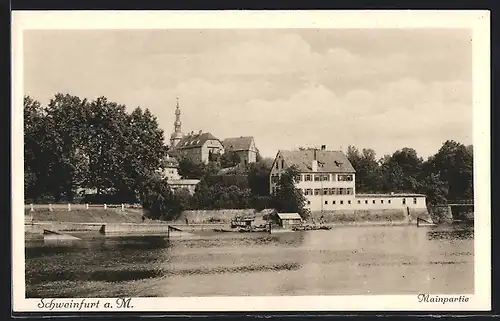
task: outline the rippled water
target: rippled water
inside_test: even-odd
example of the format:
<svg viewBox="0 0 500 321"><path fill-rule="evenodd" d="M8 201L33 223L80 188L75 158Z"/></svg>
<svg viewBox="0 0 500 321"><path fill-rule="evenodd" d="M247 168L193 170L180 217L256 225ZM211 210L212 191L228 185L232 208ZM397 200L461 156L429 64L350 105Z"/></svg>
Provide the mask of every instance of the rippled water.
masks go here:
<svg viewBox="0 0 500 321"><path fill-rule="evenodd" d="M201 240L186 240L170 241L160 236L98 238L70 243L60 243L26 242L26 297L127 297L270 295L338 295L440 293L474 293L474 252L473 227L461 226L429 227L401 226L397 227L336 227L328 231L295 232L281 235L224 233Z"/></svg>

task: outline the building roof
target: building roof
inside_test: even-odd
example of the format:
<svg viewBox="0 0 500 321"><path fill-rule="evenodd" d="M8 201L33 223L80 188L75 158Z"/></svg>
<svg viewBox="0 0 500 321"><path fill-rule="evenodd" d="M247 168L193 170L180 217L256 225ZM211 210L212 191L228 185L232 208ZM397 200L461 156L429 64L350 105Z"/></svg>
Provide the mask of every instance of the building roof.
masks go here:
<svg viewBox="0 0 500 321"><path fill-rule="evenodd" d="M356 194L356 198L368 198L393 197L393 198L400 197L425 197L425 195L423 194L409 193L374 193L372 194Z"/></svg>
<svg viewBox="0 0 500 321"><path fill-rule="evenodd" d="M179 179L175 180L167 180L167 183L170 185L195 185L199 183L201 181L198 179Z"/></svg>
<svg viewBox="0 0 500 321"><path fill-rule="evenodd" d="M277 214L280 219L301 219L301 216L297 213L279 213Z"/></svg>
<svg viewBox="0 0 500 321"><path fill-rule="evenodd" d="M241 136L239 137L225 138L222 142L223 145L226 150L239 151L243 151L250 150L252 143L252 141L255 139L251 136Z"/></svg>
<svg viewBox="0 0 500 321"><path fill-rule="evenodd" d="M218 171L217 175L223 175L227 174L236 173L239 171L241 171L241 167L238 163L238 165L232 167L222 168L222 169Z"/></svg>
<svg viewBox="0 0 500 321"><path fill-rule="evenodd" d="M220 140L214 136L210 133L199 133L199 132L195 134L189 134L184 136L175 147L177 149L182 149L197 148L201 147L209 140Z"/></svg>
<svg viewBox="0 0 500 321"><path fill-rule="evenodd" d="M279 152L283 157L287 166L295 165L300 172L312 172L312 162L316 153L316 158L318 162L317 172L353 173L355 173L355 170L350 162L344 153L340 151L335 151L319 150L307 149L305 150L283 151Z"/></svg>

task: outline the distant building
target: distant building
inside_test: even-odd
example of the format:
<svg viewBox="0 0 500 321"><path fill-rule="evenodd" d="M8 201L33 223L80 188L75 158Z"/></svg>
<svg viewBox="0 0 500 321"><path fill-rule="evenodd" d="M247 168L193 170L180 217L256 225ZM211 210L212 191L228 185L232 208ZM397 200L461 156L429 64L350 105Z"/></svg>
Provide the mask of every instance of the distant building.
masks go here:
<svg viewBox="0 0 500 321"><path fill-rule="evenodd" d="M181 179L181 177L178 172L179 163L176 158L167 156L165 160L163 162L163 177L167 179L168 180L176 180Z"/></svg>
<svg viewBox="0 0 500 321"><path fill-rule="evenodd" d="M256 162L257 152L257 147L256 149L254 138L251 136L239 136L241 137L225 138L222 143L226 152L231 151L235 152L239 156L241 164L245 165Z"/></svg>
<svg viewBox="0 0 500 321"><path fill-rule="evenodd" d="M269 180L271 194L275 193L279 177L288 167L296 166L299 172L296 178L296 186L300 189L307 200L306 208L313 212L320 211L339 210L395 209L426 208L425 194L362 194L356 195L355 184L355 170L346 156L343 152L326 150L326 145L319 149L308 149L278 152L274 161Z"/></svg>
<svg viewBox="0 0 500 321"><path fill-rule="evenodd" d="M196 179L184 179L179 175L178 170L179 163L176 158L171 157L167 157L164 161L163 166L164 170L163 171L163 177L168 180L166 181L171 188L174 193L179 190L184 188L188 190L190 194L194 194L196 187L200 180Z"/></svg>
<svg viewBox="0 0 500 321"><path fill-rule="evenodd" d="M191 132L187 134L183 134L181 128L181 121L180 117L181 113L178 100L177 102L175 113L174 131L171 135L170 140L170 154L179 157L186 157L190 159L194 162L202 162L206 163L210 160L211 154L217 154L219 155L224 153L224 148L221 141L210 133L204 133L201 131L196 132Z"/></svg>
<svg viewBox="0 0 500 321"><path fill-rule="evenodd" d="M191 195L195 193L196 187L200 181L199 179L179 179L177 180L167 180L168 185L169 185L174 193L179 190L183 189L187 189Z"/></svg>
<svg viewBox="0 0 500 321"><path fill-rule="evenodd" d="M212 155L220 155L224 153L224 148L220 140L214 136L210 133L204 133L200 131L196 133L193 132L189 134L184 136L177 144L175 148L179 156L183 156L188 158L195 162L201 162L206 163L210 160Z"/></svg>

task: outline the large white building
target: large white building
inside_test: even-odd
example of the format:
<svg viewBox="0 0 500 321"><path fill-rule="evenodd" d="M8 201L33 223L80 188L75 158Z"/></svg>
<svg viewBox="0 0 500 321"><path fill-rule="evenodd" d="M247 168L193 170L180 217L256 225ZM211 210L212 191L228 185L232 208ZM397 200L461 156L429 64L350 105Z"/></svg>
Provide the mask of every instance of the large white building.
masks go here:
<svg viewBox="0 0 500 321"><path fill-rule="evenodd" d="M326 150L326 145L319 149L305 149L289 151L278 151L270 175L270 193L274 193L280 176L288 167L295 166L299 172L296 182L296 187L300 189L307 200L306 206L311 212L342 210L372 210L419 208L426 208L425 195L417 194L356 194L355 183L355 170L346 156L343 152Z"/></svg>

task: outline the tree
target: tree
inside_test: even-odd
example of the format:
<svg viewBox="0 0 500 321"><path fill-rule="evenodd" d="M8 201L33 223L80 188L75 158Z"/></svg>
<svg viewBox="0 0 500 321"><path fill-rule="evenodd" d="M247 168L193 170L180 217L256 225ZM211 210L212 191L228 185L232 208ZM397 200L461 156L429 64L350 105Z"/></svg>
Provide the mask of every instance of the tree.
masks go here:
<svg viewBox="0 0 500 321"><path fill-rule="evenodd" d="M247 179L248 179L248 184L251 190L253 195L260 196L269 196L269 177L272 165L266 162L260 161L262 162L258 162L250 164L249 167Z"/></svg>
<svg viewBox="0 0 500 321"><path fill-rule="evenodd" d="M141 188L141 202L144 209L148 210L150 219L173 219L179 212L180 214L179 204L166 180L163 180L158 177L150 177Z"/></svg>
<svg viewBox="0 0 500 321"><path fill-rule="evenodd" d="M467 146L448 139L442 146L436 154L429 158L427 167L429 171L438 175L440 180L446 184L448 192L447 198L452 200L471 199L473 198L473 150L472 146Z"/></svg>
<svg viewBox="0 0 500 321"><path fill-rule="evenodd" d="M70 201L75 199L77 188L96 188L99 194L113 194L113 201L136 201L138 197L137 193L141 187L161 166L161 160L166 152L163 134L155 117L147 110L143 112L138 108L130 115L125 112L125 106L109 101L103 96L91 102L68 94L56 94L50 101L48 106L44 107L26 95L24 105L25 127L24 138L25 142L26 196L34 200L49 197L54 201Z"/></svg>
<svg viewBox="0 0 500 321"><path fill-rule="evenodd" d="M382 189L387 192L391 191L402 192L417 192L420 188L418 179L421 174L423 164L423 160L419 157L414 149L406 147L397 151L391 156L385 156L382 161L381 169L382 179Z"/></svg>
<svg viewBox="0 0 500 321"><path fill-rule="evenodd" d="M286 212L295 212L300 214L304 219L306 215L305 205L306 203L306 199L301 190L296 188L295 183L295 179L299 172L295 166L290 166L292 167L287 168L283 174L281 174L276 187L276 191L273 197L273 203L277 211Z"/></svg>
<svg viewBox="0 0 500 321"><path fill-rule="evenodd" d="M184 188L182 188L175 191L174 196L179 207L179 212L183 212L182 211L191 209L193 200L191 199L193 198L188 189Z"/></svg>
<svg viewBox="0 0 500 321"><path fill-rule="evenodd" d="M187 157L181 157L179 160L179 164L178 171L180 176L186 179L201 179L204 175L205 177L205 167L203 163L199 162L194 162L190 159Z"/></svg>
<svg viewBox="0 0 500 321"><path fill-rule="evenodd" d="M45 178L47 171L46 161L48 157L47 152L43 145L44 136L42 136L44 125L44 111L39 102L26 95L24 98L24 171L25 197L28 199L38 199L47 192L41 183Z"/></svg>
<svg viewBox="0 0 500 321"><path fill-rule="evenodd" d="M45 181L50 194L52 194L56 201L63 200L70 201L74 199L76 193L76 189L82 185L89 173L89 168L84 146L87 142L88 134L88 127L86 126L87 110L87 101L71 95L58 93L52 98L47 106L43 124L44 128L43 147L46 151L45 158L47 169L47 180Z"/></svg>
<svg viewBox="0 0 500 321"><path fill-rule="evenodd" d="M382 180L380 166L376 159L376 152L372 149L363 149L361 154L358 149L353 146L348 146L347 152L347 156L356 171L356 190L361 193L381 191L382 185Z"/></svg>
<svg viewBox="0 0 500 321"><path fill-rule="evenodd" d="M220 157L219 161L221 169L222 168L227 168L236 166L240 164L241 160L239 155L234 151L227 151Z"/></svg>

